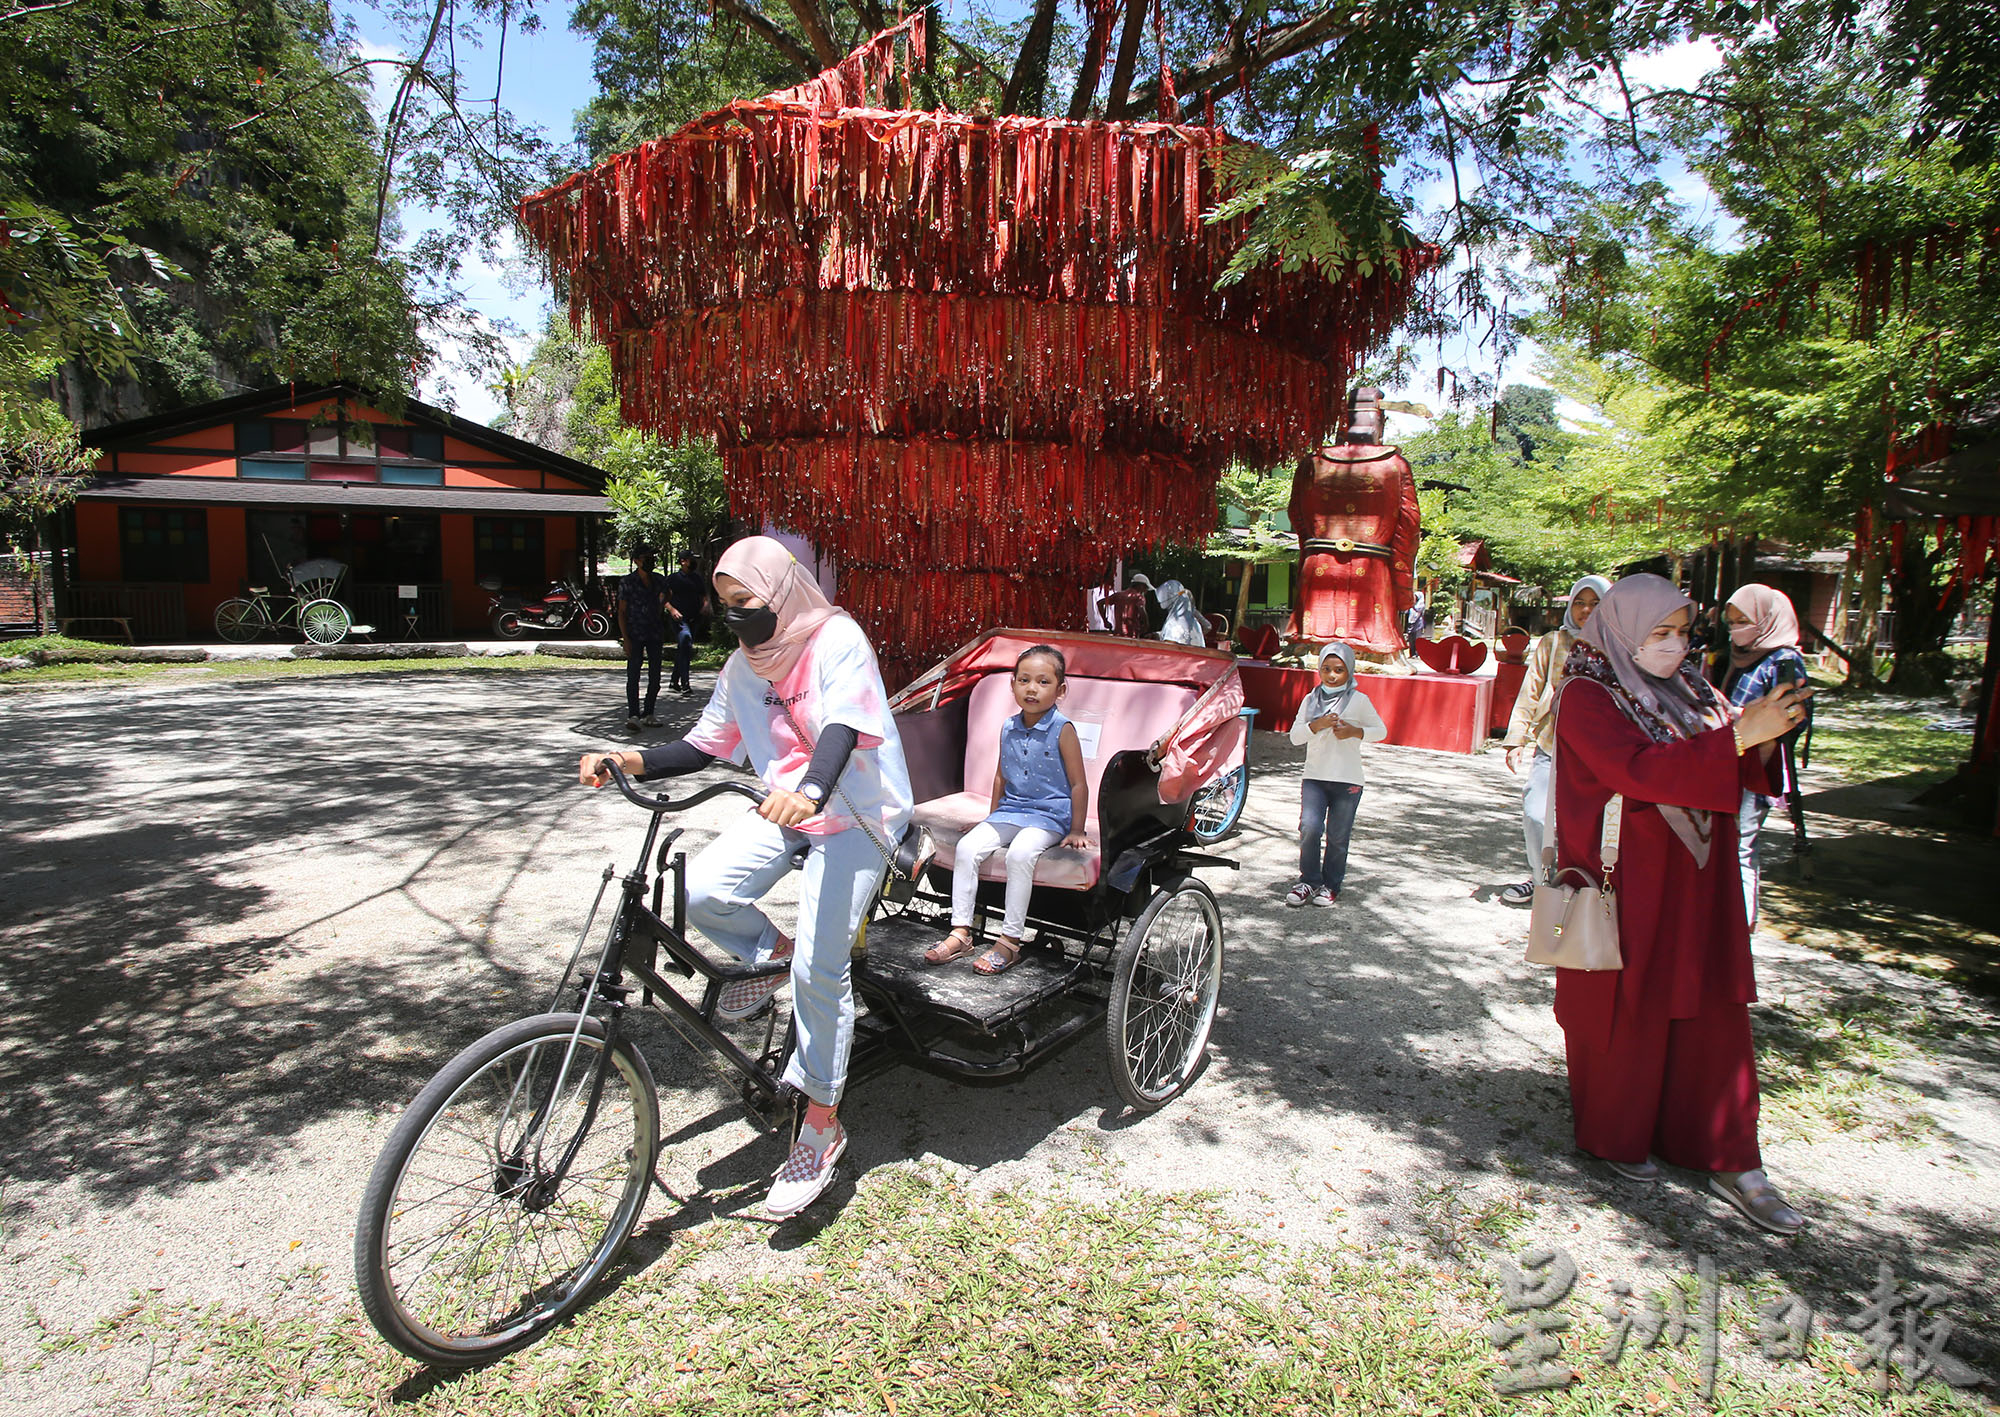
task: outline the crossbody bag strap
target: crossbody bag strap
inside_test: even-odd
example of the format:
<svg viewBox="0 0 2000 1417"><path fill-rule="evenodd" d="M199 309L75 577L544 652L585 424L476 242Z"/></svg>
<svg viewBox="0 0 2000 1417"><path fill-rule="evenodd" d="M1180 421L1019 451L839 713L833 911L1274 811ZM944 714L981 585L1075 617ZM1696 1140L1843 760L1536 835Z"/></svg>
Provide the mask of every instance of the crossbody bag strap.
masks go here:
<svg viewBox="0 0 2000 1417"><path fill-rule="evenodd" d="M887 864L891 873L907 880L914 880L913 876L901 870L896 861L894 852L885 844L872 826L848 797L837 779L831 790ZM816 750L816 742L793 715L788 704L780 702L779 707L796 734L806 745L808 759Z"/></svg>

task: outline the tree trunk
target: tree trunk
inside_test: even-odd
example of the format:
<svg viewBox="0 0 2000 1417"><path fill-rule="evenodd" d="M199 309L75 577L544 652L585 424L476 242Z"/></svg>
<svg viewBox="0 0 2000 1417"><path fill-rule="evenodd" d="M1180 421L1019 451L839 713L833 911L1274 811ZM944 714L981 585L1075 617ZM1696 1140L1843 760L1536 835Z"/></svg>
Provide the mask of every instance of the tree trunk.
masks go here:
<svg viewBox="0 0 2000 1417"><path fill-rule="evenodd" d="M1241 563L1241 577L1236 602L1236 610L1233 628L1233 636L1240 650L1246 632L1245 627L1251 590L1251 581L1255 565L1252 561L1246 560Z"/></svg>
<svg viewBox="0 0 2000 1417"><path fill-rule="evenodd" d="M1920 693L1937 692L1941 678L1937 661L1963 599L1963 591L1953 578L1942 588L1936 583L1941 566L1950 577L1955 559L1950 545L1935 548L1913 523L1906 532L1899 574L1892 577L1890 589L1896 629L1891 684Z"/></svg>
<svg viewBox="0 0 2000 1417"><path fill-rule="evenodd" d="M1126 8L1105 109L1106 118L1114 121L1122 117L1135 69L1144 27L1146 8L1145 0L1127 0Z"/></svg>
<svg viewBox="0 0 2000 1417"><path fill-rule="evenodd" d="M1849 648L1850 658L1845 687L1871 690L1877 686L1874 667L1885 564L1885 558L1879 544L1871 543L1863 556L1859 572L1861 593L1857 615L1859 622Z"/></svg>
<svg viewBox="0 0 2000 1417"><path fill-rule="evenodd" d="M1001 108L1002 114L1039 114L1043 104L1056 20L1056 0L1037 0L1030 25L1004 93Z"/></svg>

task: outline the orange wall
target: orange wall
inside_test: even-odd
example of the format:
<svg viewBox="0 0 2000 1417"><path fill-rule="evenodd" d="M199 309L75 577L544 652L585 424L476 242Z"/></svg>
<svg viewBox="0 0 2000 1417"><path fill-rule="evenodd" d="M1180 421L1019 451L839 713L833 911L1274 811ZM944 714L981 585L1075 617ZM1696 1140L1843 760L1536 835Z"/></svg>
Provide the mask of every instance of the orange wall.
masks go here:
<svg viewBox="0 0 2000 1417"><path fill-rule="evenodd" d="M464 514L453 514L440 517L440 544L443 576L451 585L453 619L457 632L487 639L488 634L476 631L488 621L489 594L477 585L474 564L473 516Z"/></svg>

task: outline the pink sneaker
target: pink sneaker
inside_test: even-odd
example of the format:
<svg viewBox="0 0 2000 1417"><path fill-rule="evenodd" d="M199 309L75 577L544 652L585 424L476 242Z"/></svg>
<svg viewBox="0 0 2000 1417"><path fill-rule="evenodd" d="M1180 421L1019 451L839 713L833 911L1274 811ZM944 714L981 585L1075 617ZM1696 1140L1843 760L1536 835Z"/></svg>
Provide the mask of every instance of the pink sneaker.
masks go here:
<svg viewBox="0 0 2000 1417"><path fill-rule="evenodd" d="M789 970L758 978L733 981L725 985L719 994L714 1012L716 1018L730 1022L738 1022L755 1016L768 1006L775 993L789 982ZM772 956L772 962L788 959L793 951L793 941L784 940L781 952Z"/></svg>

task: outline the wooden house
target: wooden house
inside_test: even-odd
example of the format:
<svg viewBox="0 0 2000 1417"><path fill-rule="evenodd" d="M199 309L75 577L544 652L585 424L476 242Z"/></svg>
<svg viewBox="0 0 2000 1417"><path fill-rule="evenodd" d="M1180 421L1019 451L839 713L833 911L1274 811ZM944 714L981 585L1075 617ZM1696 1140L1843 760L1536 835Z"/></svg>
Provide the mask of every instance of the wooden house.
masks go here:
<svg viewBox="0 0 2000 1417"><path fill-rule="evenodd" d="M283 587L287 567L311 558L333 558L350 568L339 596L362 623L401 625L400 590L416 587L420 636L485 637L490 597L479 582L492 579L532 599L560 576L594 591L606 504L601 470L410 399L392 416L353 385L275 388L92 430L82 437L98 453L93 482L65 518L64 543L73 549L56 592L63 616L124 618L140 642L210 641L216 606L252 586Z"/></svg>

